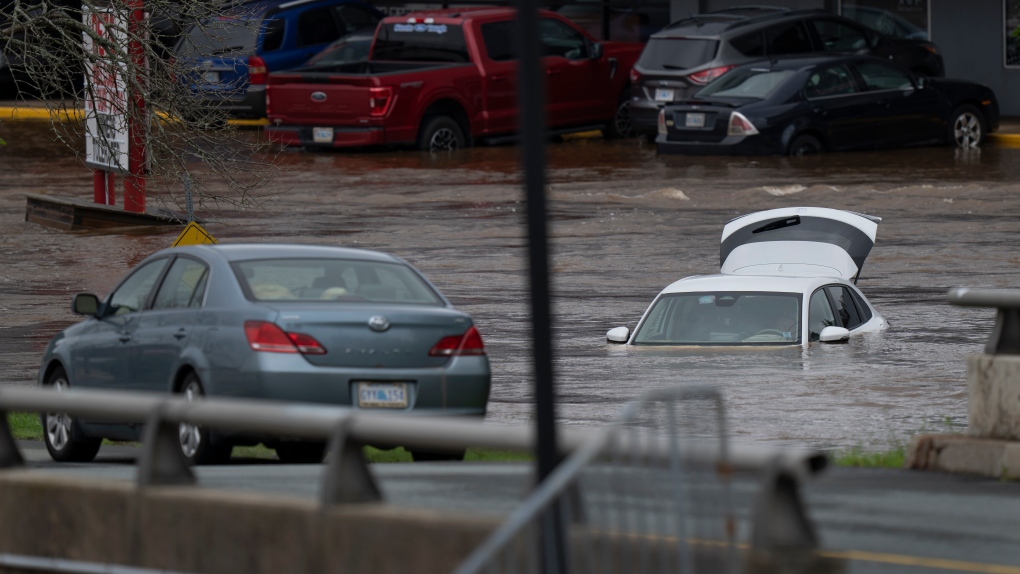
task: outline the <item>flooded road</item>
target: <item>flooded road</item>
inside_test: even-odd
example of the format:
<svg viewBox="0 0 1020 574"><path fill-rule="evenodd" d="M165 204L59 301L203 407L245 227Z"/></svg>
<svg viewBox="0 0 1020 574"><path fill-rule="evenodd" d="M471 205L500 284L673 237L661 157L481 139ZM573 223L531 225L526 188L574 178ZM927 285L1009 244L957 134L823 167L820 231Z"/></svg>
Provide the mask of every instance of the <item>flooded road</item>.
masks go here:
<svg viewBox="0 0 1020 574"><path fill-rule="evenodd" d="M1020 150L987 148L971 155L941 148L831 155L797 161L781 158L657 158L653 147L634 141L606 142L596 139L550 144L549 175L556 322L558 415L566 423L590 424L610 418L625 401L648 389L669 385L714 384L724 389L736 438L753 441L874 448L903 443L913 433L966 426L965 355L980 352L992 326L993 310L953 308L944 303L944 292L952 286L1014 287L1020 277ZM263 199L264 211L205 211L208 230L222 242L282 241L363 247L395 253L424 271L458 307L473 314L488 347L494 378L488 420L498 423L527 420L532 414L523 202L516 147L487 147L436 158L414 152L332 153L284 152L274 195ZM718 272L721 226L731 218L753 211L796 204L849 209L883 217L875 247L858 285L892 326L886 332L862 337L846 345L785 349L667 351L606 346L604 335L611 326L634 326L649 302L665 285L683 276ZM169 245L180 229L64 233L24 222L25 192L89 198L92 176L66 150L49 140L45 124L5 123L0 161L0 384L31 384L47 339L76 318L69 311L70 294L86 290L105 295L128 268L154 251Z"/></svg>

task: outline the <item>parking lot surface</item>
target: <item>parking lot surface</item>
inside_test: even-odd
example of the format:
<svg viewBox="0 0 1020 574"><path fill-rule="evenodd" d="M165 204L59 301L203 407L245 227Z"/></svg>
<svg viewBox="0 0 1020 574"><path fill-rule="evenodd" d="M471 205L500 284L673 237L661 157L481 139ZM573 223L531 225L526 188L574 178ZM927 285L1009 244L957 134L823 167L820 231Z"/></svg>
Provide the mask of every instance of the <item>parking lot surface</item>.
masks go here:
<svg viewBox="0 0 1020 574"><path fill-rule="evenodd" d="M1017 284L1018 260L1014 246L1018 230L1020 151L990 146L970 154L943 147L831 155L802 159L657 157L652 147L637 141L577 139L548 146L559 417L568 424L593 424L609 419L626 401L647 389L676 384L715 384L724 389L736 437L746 441L838 447L898 445L920 430L959 430L966 424L965 355L980 352L992 325L992 311L946 306L943 293L953 286L1007 287ZM208 230L222 242L286 241L372 248L400 255L424 272L460 308L473 314L492 360L493 386L488 419L497 423L531 418L530 352L522 191L517 147L479 147L437 156L415 152L329 153L288 152L277 157L281 170L260 208L239 212L207 202L198 208ZM679 277L718 271L721 228L732 216L792 204L855 210L885 218L858 285L892 327L843 346L764 350L657 350L608 347L603 336L610 327L634 325L656 292ZM25 192L89 198L92 174L53 138L45 123L3 123L5 146L0 149L0 312L0 384L32 384L45 342L75 319L67 304L75 291L108 292L129 267L172 242L179 229L126 229L102 232L59 232L24 222Z"/></svg>

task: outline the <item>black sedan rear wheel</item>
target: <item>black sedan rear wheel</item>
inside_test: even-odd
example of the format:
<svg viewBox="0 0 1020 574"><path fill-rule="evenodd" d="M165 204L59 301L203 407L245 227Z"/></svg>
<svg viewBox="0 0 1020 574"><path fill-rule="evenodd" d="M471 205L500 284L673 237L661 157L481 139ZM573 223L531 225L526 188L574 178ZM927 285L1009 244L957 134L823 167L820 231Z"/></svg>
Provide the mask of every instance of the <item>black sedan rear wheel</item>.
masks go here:
<svg viewBox="0 0 1020 574"><path fill-rule="evenodd" d="M817 154L823 152L824 148L821 142L817 137L806 134L795 137L789 147L788 155L798 157Z"/></svg>
<svg viewBox="0 0 1020 574"><path fill-rule="evenodd" d="M974 105L961 105L953 111L950 116L949 129L947 138L950 145L961 148L977 148L983 143L986 132L983 114Z"/></svg>

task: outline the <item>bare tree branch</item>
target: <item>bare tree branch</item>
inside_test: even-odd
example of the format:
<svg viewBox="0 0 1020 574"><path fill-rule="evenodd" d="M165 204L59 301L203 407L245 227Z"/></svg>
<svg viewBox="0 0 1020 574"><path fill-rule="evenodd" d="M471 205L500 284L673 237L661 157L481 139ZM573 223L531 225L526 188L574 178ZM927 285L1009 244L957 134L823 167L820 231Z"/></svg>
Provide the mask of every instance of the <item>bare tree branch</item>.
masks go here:
<svg viewBox="0 0 1020 574"><path fill-rule="evenodd" d="M228 58L246 56L254 52L254 44L237 46L238 29L245 38L255 38L262 19L245 7L216 0L145 0L146 18L134 25L130 24L131 9L121 0L113 2L61 0L0 0L0 49L10 64L20 91L38 95L51 112L69 112L76 121L51 123L57 137L84 160L83 127L87 119L73 112L85 108L86 99L112 114L123 114L145 129L148 151L147 194L162 206L183 207L183 181L189 179L198 206L259 207L274 173L275 156L259 133L239 130L227 123L227 111L208 103L201 90L214 89L218 98L244 92L245 83L202 85L195 57L174 57L169 45L191 23L197 31L182 41L185 46L196 37L204 44L189 52ZM142 94L145 107L132 106L131 97L123 98L100 82L81 81L88 69L96 76L120 74L130 94ZM99 33L94 25L83 20L83 12L94 14L104 10L116 13L105 25L105 33ZM130 42L138 42L143 59L130 51ZM91 39L92 50L86 49L85 38Z"/></svg>

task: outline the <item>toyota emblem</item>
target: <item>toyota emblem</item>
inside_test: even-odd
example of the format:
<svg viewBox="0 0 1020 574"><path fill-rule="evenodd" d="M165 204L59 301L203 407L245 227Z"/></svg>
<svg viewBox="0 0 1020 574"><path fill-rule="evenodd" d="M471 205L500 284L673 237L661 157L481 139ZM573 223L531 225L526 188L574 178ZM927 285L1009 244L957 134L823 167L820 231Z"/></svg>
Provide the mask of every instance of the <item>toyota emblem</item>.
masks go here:
<svg viewBox="0 0 1020 574"><path fill-rule="evenodd" d="M316 91L311 94L311 99L316 102L324 102L327 98L327 94L321 91Z"/></svg>
<svg viewBox="0 0 1020 574"><path fill-rule="evenodd" d="M387 330L390 326L390 322L386 317L379 315L371 317L368 321L368 326L373 330L378 332L382 332Z"/></svg>

